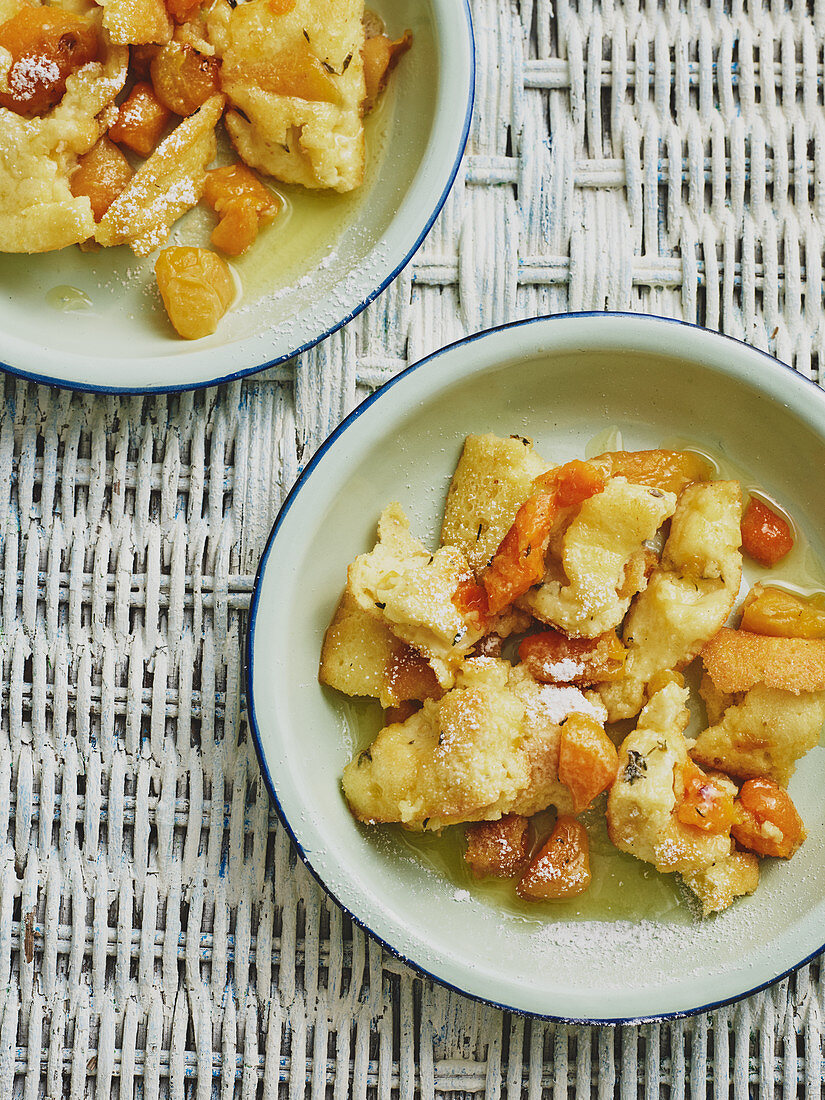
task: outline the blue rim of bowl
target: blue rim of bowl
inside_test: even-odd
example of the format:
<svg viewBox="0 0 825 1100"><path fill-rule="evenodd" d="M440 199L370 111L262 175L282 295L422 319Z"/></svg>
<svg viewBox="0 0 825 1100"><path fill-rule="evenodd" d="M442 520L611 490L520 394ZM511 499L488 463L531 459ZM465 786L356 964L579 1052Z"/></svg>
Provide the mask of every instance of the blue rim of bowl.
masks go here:
<svg viewBox="0 0 825 1100"><path fill-rule="evenodd" d="M528 1011L467 990L441 977L402 953L385 940L336 896L313 866L282 808L264 753L255 709L254 692L254 635L262 580L278 531L299 492L335 442L362 413L404 378L456 348L471 344L490 335L519 327L578 318L625 318L643 322L652 320L696 330L731 342L762 358L771 368L789 372L795 379L814 387L823 398L823 390L814 382L770 354L730 336L687 321L650 314L635 314L628 311L579 311L517 320L474 333L444 346L395 375L357 406L327 438L298 477L279 510L258 565L251 598L246 638L245 681L249 724L263 777L279 819L288 833L302 862L327 895L361 928L393 956L423 976L480 1003L524 1017L576 1025L605 1026L636 1025L687 1018L735 1004L768 988L799 970L825 950L825 943L799 961L773 977L736 995L687 1009L649 1015L610 1018L574 1017Z"/></svg>
<svg viewBox="0 0 825 1100"><path fill-rule="evenodd" d="M461 0L467 26L470 64L468 98L459 142L454 161L436 204L413 245L391 273L344 317L319 335L293 350L257 366L238 370L218 378L178 385L160 386L145 386L122 388L53 378L41 373L24 370L0 361L0 371L27 381L80 392L110 395L157 395L183 392L223 385L280 365L303 354L323 341L352 321L392 283L409 263L420 247L442 209L451 190L461 163L468 138L475 98L476 66L475 39L470 4L470 0Z"/></svg>

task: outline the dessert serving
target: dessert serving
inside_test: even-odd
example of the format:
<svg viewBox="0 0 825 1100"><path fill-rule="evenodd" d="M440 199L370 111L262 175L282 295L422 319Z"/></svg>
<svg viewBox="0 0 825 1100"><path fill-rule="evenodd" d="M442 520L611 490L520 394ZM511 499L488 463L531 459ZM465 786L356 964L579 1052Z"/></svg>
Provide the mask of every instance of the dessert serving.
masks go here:
<svg viewBox="0 0 825 1100"><path fill-rule="evenodd" d="M678 880L705 917L756 891L764 859L790 859L805 840L805 827L786 788L798 762L818 741L825 716L825 609L780 583L755 583L740 602L743 558L770 570L794 545L793 524L778 508L717 473L708 458L691 450L613 451L551 467L524 437L468 436L447 493L439 547L428 548L414 536L400 504L390 503L381 514L376 545L349 565L346 587L324 638L319 679L348 696L376 698L384 709L383 727L343 770L343 791L353 816L368 826L395 823L420 834L462 829L464 859L475 876L512 880L513 893L528 902L566 899L587 893L591 878L588 830L601 818L613 847ZM694 730L689 705L700 697L705 716Z"/></svg>
<svg viewBox="0 0 825 1100"><path fill-rule="evenodd" d="M252 0L239 6L224 0L112 0L35 6L21 0L0 3L0 252L48 252L76 244L88 251L127 243L137 256L148 256L164 245L175 221L202 200L215 213L210 247L178 246L161 251L155 267L160 293L175 329L186 338L212 333L236 294L227 258L242 255L253 245L260 228L279 216L284 200L266 181L340 193L351 191L362 184L366 163L364 121L386 86L391 70L412 41L408 33L392 41L377 16L365 12L361 0ZM234 151L228 163L214 163L219 148L230 144Z"/></svg>

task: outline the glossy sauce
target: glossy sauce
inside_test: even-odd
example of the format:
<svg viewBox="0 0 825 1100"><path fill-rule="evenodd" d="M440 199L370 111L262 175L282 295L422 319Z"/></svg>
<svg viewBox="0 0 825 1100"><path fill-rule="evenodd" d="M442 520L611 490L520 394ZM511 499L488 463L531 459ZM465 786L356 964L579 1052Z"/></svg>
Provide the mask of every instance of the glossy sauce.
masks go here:
<svg viewBox="0 0 825 1100"><path fill-rule="evenodd" d="M46 295L46 303L58 312L71 312L86 311L93 308L92 299L83 291L66 283L52 288Z"/></svg>

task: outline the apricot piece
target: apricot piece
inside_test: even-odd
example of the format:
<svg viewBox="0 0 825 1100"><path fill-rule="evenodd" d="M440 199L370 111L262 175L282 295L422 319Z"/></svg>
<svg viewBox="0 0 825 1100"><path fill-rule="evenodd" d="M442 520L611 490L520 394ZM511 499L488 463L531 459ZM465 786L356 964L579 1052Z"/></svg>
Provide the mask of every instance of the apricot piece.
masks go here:
<svg viewBox="0 0 825 1100"><path fill-rule="evenodd" d="M710 480L712 472L710 463L696 452L654 449L650 450L606 452L590 460L593 465L603 469L606 476L622 476L631 482L665 490L679 495L690 483Z"/></svg>
<svg viewBox="0 0 825 1100"><path fill-rule="evenodd" d="M77 167L70 180L70 188L73 195L78 196L85 195L90 199L94 220L98 222L114 200L126 186L133 174L132 169L122 152L104 136L92 148L89 152L79 158Z"/></svg>
<svg viewBox="0 0 825 1100"><path fill-rule="evenodd" d="M400 701L415 700L421 701L431 698L439 699L443 694L432 666L420 652L411 646L401 643L393 652L387 664L386 673L388 688L391 696Z"/></svg>
<svg viewBox="0 0 825 1100"><path fill-rule="evenodd" d="M468 826L466 830L467 846L464 858L476 876L493 876L503 878L514 878L526 864L529 854L528 818L511 813L494 822L480 822Z"/></svg>
<svg viewBox="0 0 825 1100"><path fill-rule="evenodd" d="M152 84L158 99L169 110L184 117L191 115L209 99L220 92L219 82L220 62L216 57L209 57L200 53L188 44L172 41L160 49L151 61L150 69Z"/></svg>
<svg viewBox="0 0 825 1100"><path fill-rule="evenodd" d="M386 88L390 76L400 59L409 49L412 43L412 33L408 29L402 37L394 41L382 33L366 38L362 50L366 94L362 106L362 114L368 114L373 110L379 97Z"/></svg>
<svg viewBox="0 0 825 1100"><path fill-rule="evenodd" d="M280 198L263 185L253 171L245 165L239 162L207 172L203 198L221 218L211 236L211 243L230 255L240 255L255 241L260 226L271 221L280 209L282 204Z"/></svg>
<svg viewBox="0 0 825 1100"><path fill-rule="evenodd" d="M613 743L602 727L594 718L585 714L575 713L570 715L561 727L558 772L559 780L569 788L572 795L574 812L578 813L585 809L596 797L614 783L618 769L618 753Z"/></svg>
<svg viewBox="0 0 825 1100"><path fill-rule="evenodd" d="M733 791L706 773L691 761L682 768L683 790L682 801L677 805L676 814L678 820L685 824L701 829L705 832L723 834L728 832L734 820L734 802Z"/></svg>
<svg viewBox="0 0 825 1100"><path fill-rule="evenodd" d="M108 131L109 138L116 143L125 145L141 156L148 157L158 144L172 114L158 99L151 84L147 82L138 82L133 87L125 101L120 105L117 118Z"/></svg>
<svg viewBox="0 0 825 1100"><path fill-rule="evenodd" d="M227 205L220 220L210 235L210 241L212 245L228 255L237 256L245 252L256 240L258 229L258 220L253 208L245 203L235 202Z"/></svg>
<svg viewBox="0 0 825 1100"><path fill-rule="evenodd" d="M794 540L790 526L786 520L761 500L752 496L741 519L742 549L763 566L772 566L782 559L793 548Z"/></svg>
<svg viewBox="0 0 825 1100"><path fill-rule="evenodd" d="M519 657L536 680L544 683L586 685L615 680L622 675L626 654L626 650L613 630L593 638L570 638L558 631L550 630L525 637L519 647Z"/></svg>
<svg viewBox="0 0 825 1100"><path fill-rule="evenodd" d="M341 91L335 78L337 74L314 54L308 43L302 41L281 51L267 61L254 61L240 65L236 63L228 66L221 74L229 86L236 80L256 85L262 92L297 98L312 102L322 102L338 105L342 102Z"/></svg>
<svg viewBox="0 0 825 1100"><path fill-rule="evenodd" d="M24 117L41 116L59 103L65 93L67 78L84 65L98 58L99 46L96 30L79 15L53 6L25 6L0 26L0 46L12 56L6 77L7 91L0 91L0 105Z"/></svg>
<svg viewBox="0 0 825 1100"><path fill-rule="evenodd" d="M155 271L161 296L171 322L179 335L187 339L198 339L213 333L234 298L234 286L228 266L217 254L206 249L178 246L164 249L155 264Z"/></svg>
<svg viewBox="0 0 825 1100"><path fill-rule="evenodd" d="M784 858L790 858L805 840L807 834L803 822L787 792L768 778L753 778L744 783L735 804L735 820L730 832L739 845L760 855Z"/></svg>
<svg viewBox="0 0 825 1100"><path fill-rule="evenodd" d="M165 5L169 14L177 24L182 24L190 21L196 13L201 7L202 0L165 0Z"/></svg>
<svg viewBox="0 0 825 1100"><path fill-rule="evenodd" d="M414 714L421 708L421 704L413 700L406 700L401 702L396 706L387 707L384 711L384 725L387 726L404 722Z"/></svg>
<svg viewBox="0 0 825 1100"><path fill-rule="evenodd" d="M604 480L600 472L588 463L576 459L536 479L533 493L521 507L489 566L482 575L481 580L487 596L489 614L497 614L544 577L546 551L555 520L563 509L580 503L604 489Z"/></svg>
<svg viewBox="0 0 825 1100"><path fill-rule="evenodd" d="M775 587L755 584L742 604L741 630L769 636L815 639L825 639L825 608L812 600Z"/></svg>
<svg viewBox="0 0 825 1100"><path fill-rule="evenodd" d="M471 578L461 580L452 596L452 601L454 605L464 619L483 629L489 615L489 603L486 591L478 582Z"/></svg>
<svg viewBox="0 0 825 1100"><path fill-rule="evenodd" d="M589 864L589 845L586 828L573 817L560 816L552 834L529 865L516 887L518 895L527 900L560 900L580 895L586 891L591 879Z"/></svg>

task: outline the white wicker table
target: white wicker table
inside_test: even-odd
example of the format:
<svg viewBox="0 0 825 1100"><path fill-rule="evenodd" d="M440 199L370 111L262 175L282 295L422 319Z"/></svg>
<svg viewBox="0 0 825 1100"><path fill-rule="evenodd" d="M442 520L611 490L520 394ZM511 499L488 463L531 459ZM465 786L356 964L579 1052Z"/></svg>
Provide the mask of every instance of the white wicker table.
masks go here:
<svg viewBox="0 0 825 1100"><path fill-rule="evenodd" d="M0 1099L13 1098L386 1096L635 1097L821 1095L824 994L819 962L738 1007L657 1027L579 1028L511 1017L422 980L354 928L299 865L268 804L243 710L241 644L256 564L280 501L313 450L363 395L410 362L467 332L524 316L579 309L625 309L683 317L746 339L818 379L823 340L822 284L825 159L822 1L666 0L653 4L558 0L473 0L480 72L469 152L445 209L414 262L363 316L300 362L220 389L168 398L87 398L6 379L0 427L0 990Z"/></svg>

